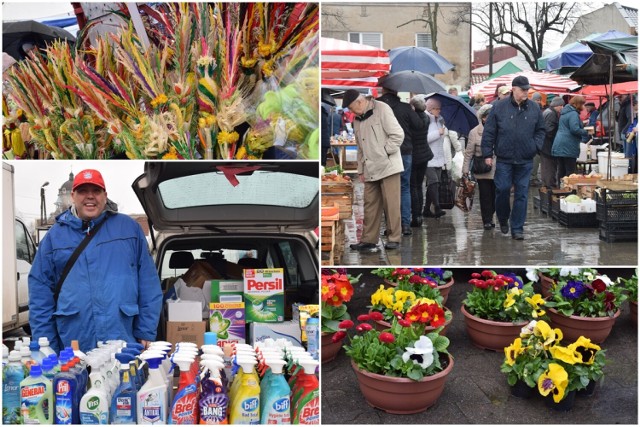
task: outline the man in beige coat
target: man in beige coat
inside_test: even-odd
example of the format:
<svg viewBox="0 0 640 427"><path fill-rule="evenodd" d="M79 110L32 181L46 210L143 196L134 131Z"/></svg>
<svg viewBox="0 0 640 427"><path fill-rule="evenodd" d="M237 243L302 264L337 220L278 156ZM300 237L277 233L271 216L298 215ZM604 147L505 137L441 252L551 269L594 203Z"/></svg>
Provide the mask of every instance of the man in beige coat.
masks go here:
<svg viewBox="0 0 640 427"><path fill-rule="evenodd" d="M342 107L347 107L357 115L353 125L358 148L357 165L359 178L364 184L364 220L362 237L359 243L350 245L352 250L375 250L378 239L382 214L385 212L388 241L385 245L385 249L398 249L401 237L400 175L404 170L400 151L400 147L404 139L404 133L389 106L370 97L366 97L352 89L345 91Z"/></svg>

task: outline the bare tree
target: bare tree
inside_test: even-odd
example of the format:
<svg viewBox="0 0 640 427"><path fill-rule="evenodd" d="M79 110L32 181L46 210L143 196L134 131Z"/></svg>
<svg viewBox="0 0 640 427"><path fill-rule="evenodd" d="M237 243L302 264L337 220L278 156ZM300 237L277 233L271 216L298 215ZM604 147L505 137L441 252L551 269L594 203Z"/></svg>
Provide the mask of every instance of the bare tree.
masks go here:
<svg viewBox="0 0 640 427"><path fill-rule="evenodd" d="M584 3L571 2L491 2L489 3L473 3L471 15L462 12L453 14L454 18L449 22L454 25L467 24L479 30L495 44L511 46L522 54L533 70L537 70L537 59L543 56L543 50L546 37L552 33L565 34L570 31L580 16Z"/></svg>
<svg viewBox="0 0 640 427"><path fill-rule="evenodd" d="M431 36L432 46L432 50L438 53L437 37L438 39L438 27L439 3L427 3L423 10L423 18L413 19L397 26L399 28L414 22L423 22L425 28L428 28Z"/></svg>
<svg viewBox="0 0 640 427"><path fill-rule="evenodd" d="M321 8L321 14L322 26L327 29L337 30L335 29L340 28L343 30L348 28L348 26L344 16L344 13L342 9L338 7L332 7L328 6Z"/></svg>

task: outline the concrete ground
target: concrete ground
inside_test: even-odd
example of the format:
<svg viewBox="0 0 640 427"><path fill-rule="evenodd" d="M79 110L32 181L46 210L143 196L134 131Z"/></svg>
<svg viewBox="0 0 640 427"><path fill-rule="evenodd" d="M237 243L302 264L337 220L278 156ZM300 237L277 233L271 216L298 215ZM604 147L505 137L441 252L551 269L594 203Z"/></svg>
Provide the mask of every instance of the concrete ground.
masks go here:
<svg viewBox="0 0 640 427"><path fill-rule="evenodd" d="M400 248L396 250L384 250L385 237L380 239L376 250L365 252L357 252L350 249L348 245L359 242L362 231L363 207L363 185L355 180L353 217L345 222L345 234L344 251L339 265L419 265L427 263L434 265L506 265L579 265L633 266L638 264L637 232L635 242L623 242L607 243L599 239L599 228L567 228L534 207L533 198L539 191L537 187L531 187L529 193L527 219L524 227L525 241L514 241L509 234L503 235L498 228L485 232L481 219L477 193L471 212L466 213L455 207L440 219L424 218L422 227L413 229L413 236L402 236Z"/></svg>
<svg viewBox="0 0 640 427"><path fill-rule="evenodd" d="M537 397L526 400L511 396L505 375L500 372L500 366L504 358L504 354L476 348L469 341L460 309L461 303L470 287L467 281L474 270L466 269L453 269L455 282L446 305L455 313L447 334L451 341L449 350L455 359L455 365L448 379L443 393L436 404L425 412L413 415L392 415L368 406L361 394L349 359L342 350L335 360L321 366L321 424L567 424L638 424L638 400L637 395L638 363L638 350L637 327L632 324L629 315L628 303L624 303L622 313L618 319L611 334L601 346L607 351L608 365L604 368L605 378L591 397L576 397L573 409L568 412L558 412L546 407L543 401ZM356 288L353 299L348 305L352 318L366 311L370 295L381 282L376 276L365 274ZM611 277L632 275L632 270L612 269L599 269ZM347 271L352 274L371 270L354 268Z"/></svg>

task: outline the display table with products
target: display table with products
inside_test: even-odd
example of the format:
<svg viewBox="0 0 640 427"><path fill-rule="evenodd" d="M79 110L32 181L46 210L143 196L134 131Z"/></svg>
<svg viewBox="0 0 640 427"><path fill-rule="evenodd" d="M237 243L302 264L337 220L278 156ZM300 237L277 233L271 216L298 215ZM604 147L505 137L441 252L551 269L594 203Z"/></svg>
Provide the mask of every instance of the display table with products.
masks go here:
<svg viewBox="0 0 640 427"><path fill-rule="evenodd" d="M332 138L331 141L332 152L334 148L338 148L338 163L341 167L344 173L357 173L357 166L355 158L352 159L348 158L348 151L353 151L357 150L357 145L354 138L344 138Z"/></svg>

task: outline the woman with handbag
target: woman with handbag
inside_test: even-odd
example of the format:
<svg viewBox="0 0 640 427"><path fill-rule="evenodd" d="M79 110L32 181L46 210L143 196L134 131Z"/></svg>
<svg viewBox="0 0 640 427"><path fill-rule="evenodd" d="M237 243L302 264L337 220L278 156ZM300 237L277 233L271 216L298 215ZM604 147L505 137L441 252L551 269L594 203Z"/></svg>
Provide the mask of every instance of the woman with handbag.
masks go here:
<svg viewBox="0 0 640 427"><path fill-rule="evenodd" d="M426 105L424 97L420 95L412 97L410 103L424 124L422 128L418 131L414 131L412 135L413 146L412 157L412 163L410 183L411 195L411 206L412 218L411 227L422 227L422 216L424 201L423 195L424 191L424 181L428 163L434 156L427 142L427 135L430 122L429 116L425 113Z"/></svg>
<svg viewBox="0 0 640 427"><path fill-rule="evenodd" d="M479 120L479 124L470 131L467 145L464 153L463 176L468 178L470 169L478 183L479 193L479 197L483 226L485 230L490 230L495 227L494 217L495 211L495 185L493 180L495 171L495 157L491 167L485 164L482 154L481 143L484 124L493 106L492 104L484 104L478 111L477 116Z"/></svg>
<svg viewBox="0 0 640 427"><path fill-rule="evenodd" d="M440 116L441 106L440 101L429 97L426 101L427 115L429 119L429 126L427 134L427 142L434 156L427 164L427 186L424 211L422 216L426 217L439 218L447 213L440 207L439 198L439 185L441 172L445 164L444 145L444 136L447 130L444 124L444 119ZM432 203L434 206L435 212L430 211Z"/></svg>

